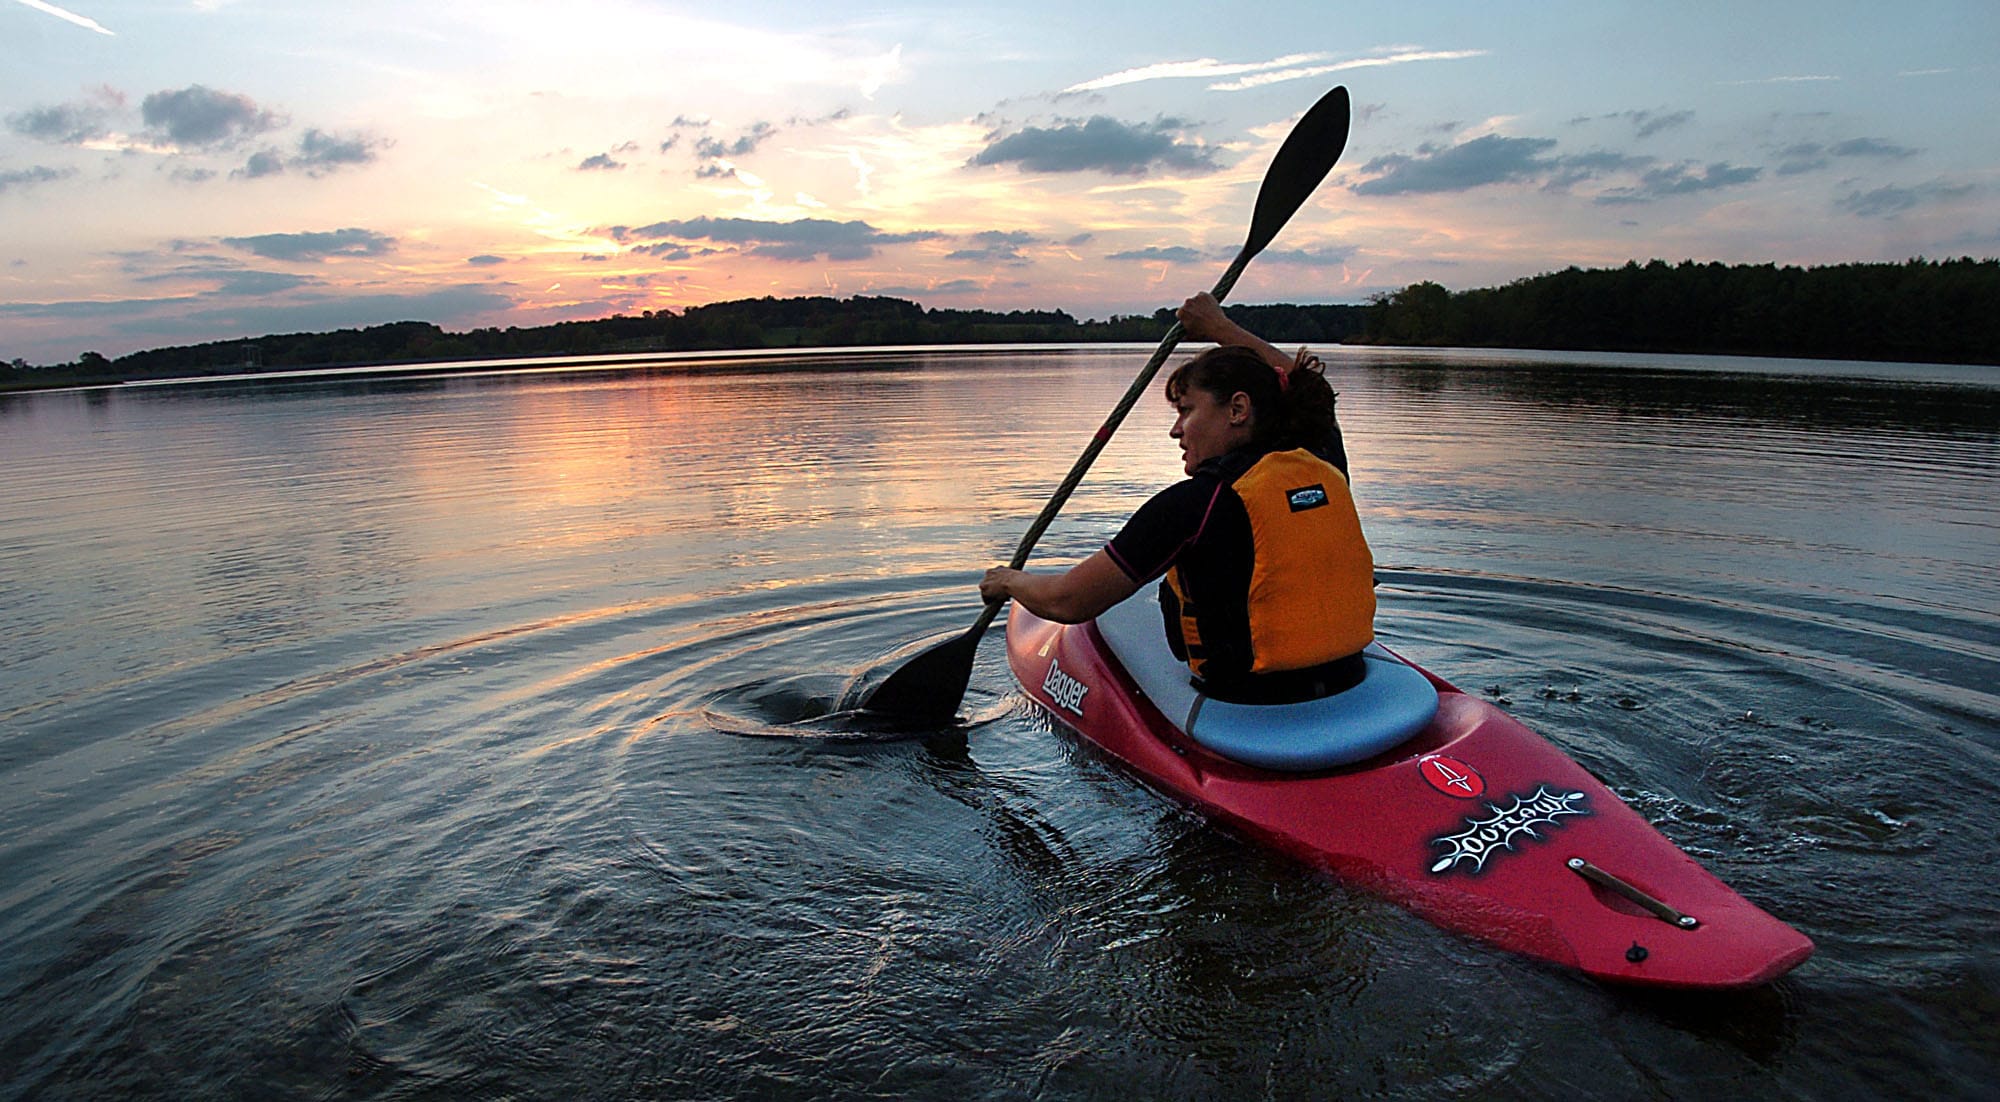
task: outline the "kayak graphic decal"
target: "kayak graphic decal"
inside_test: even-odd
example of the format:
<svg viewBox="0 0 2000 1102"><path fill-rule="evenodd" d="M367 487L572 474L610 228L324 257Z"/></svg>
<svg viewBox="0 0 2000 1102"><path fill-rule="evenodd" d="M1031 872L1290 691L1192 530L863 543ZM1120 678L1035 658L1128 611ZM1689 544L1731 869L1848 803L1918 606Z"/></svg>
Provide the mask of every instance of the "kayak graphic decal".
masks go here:
<svg viewBox="0 0 2000 1102"><path fill-rule="evenodd" d="M1478 772L1464 762L1441 755L1430 755L1420 760L1420 773L1433 788L1446 795L1462 799L1471 799L1480 796L1485 791L1485 782Z"/></svg>
<svg viewBox="0 0 2000 1102"><path fill-rule="evenodd" d="M1087 686L1071 677L1061 670L1058 662L1052 660L1043 682L1042 687L1054 703L1078 716L1083 716L1083 699L1088 690Z"/></svg>
<svg viewBox="0 0 2000 1102"><path fill-rule="evenodd" d="M1448 851L1429 868L1431 874L1444 874L1469 861L1471 875L1481 872L1488 860L1503 850L1514 851L1513 840L1522 834L1541 839L1536 827L1559 827L1564 816L1589 816L1590 810L1583 805L1589 797L1584 792L1553 792L1544 784L1531 796L1512 795L1512 806L1504 809L1490 801L1486 806L1494 815L1483 819L1467 818L1465 831L1432 839L1431 845L1445 846Z"/></svg>

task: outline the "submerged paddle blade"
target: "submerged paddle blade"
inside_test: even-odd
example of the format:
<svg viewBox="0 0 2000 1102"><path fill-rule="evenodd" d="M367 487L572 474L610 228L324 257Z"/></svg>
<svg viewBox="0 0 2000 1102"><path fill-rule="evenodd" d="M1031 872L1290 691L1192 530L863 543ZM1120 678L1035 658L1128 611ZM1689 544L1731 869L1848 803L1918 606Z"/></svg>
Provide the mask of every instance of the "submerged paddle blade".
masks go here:
<svg viewBox="0 0 2000 1102"><path fill-rule="evenodd" d="M1349 133L1350 105L1347 89L1340 85L1326 94L1301 118L1272 161L1259 194L1242 254L1247 259L1262 251L1318 187L1342 154Z"/></svg>
<svg viewBox="0 0 2000 1102"><path fill-rule="evenodd" d="M900 723L935 726L952 721L966 690L980 639L984 631L984 621L978 627L923 650L897 669L871 692L860 706L870 713L894 717Z"/></svg>

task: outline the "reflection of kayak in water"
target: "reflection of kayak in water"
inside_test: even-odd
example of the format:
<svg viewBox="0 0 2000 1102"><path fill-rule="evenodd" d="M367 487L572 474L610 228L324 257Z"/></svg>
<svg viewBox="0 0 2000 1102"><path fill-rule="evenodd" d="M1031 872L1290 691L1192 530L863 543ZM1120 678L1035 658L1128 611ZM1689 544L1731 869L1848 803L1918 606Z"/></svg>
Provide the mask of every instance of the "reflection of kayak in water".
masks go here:
<svg viewBox="0 0 2000 1102"><path fill-rule="evenodd" d="M1609 981L1681 988L1738 988L1774 980L1813 952L1811 940L1750 903L1683 853L1580 766L1503 711L1374 646L1362 684L1332 698L1279 707L1227 704L1198 697L1166 645L1153 595L1144 591L1090 623L1063 627L1013 606L1007 636L1009 662L1027 693L1052 714L1168 793L1193 803L1230 826L1401 904L1445 928Z"/></svg>

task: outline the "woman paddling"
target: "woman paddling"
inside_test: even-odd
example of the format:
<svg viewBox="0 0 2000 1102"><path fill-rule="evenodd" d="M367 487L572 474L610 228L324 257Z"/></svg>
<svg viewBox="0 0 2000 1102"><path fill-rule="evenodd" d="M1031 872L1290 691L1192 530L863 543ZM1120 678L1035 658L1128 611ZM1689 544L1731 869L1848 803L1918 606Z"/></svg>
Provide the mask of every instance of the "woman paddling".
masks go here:
<svg viewBox="0 0 2000 1102"><path fill-rule="evenodd" d="M1350 687L1362 677L1361 649L1373 640L1373 564L1351 496L1332 392L1316 359L1302 351L1295 361L1228 319L1212 296L1203 293L1188 300L1178 314L1189 336L1219 343L1175 370L1165 389L1178 414L1169 435L1181 442L1187 479L1163 490L1138 510L1107 546L1060 575L992 568L979 585L987 602L1012 599L1040 617L1068 624L1092 619L1155 578L1163 578L1160 594L1168 641L1209 697L1251 703L1310 699Z"/></svg>

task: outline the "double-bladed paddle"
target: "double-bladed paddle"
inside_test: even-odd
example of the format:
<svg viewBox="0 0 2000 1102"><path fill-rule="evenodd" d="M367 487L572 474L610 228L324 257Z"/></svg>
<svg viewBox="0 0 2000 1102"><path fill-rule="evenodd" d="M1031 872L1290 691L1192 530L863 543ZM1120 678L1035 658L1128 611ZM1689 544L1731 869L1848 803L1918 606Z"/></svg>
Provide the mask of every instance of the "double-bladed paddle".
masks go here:
<svg viewBox="0 0 2000 1102"><path fill-rule="evenodd" d="M1321 98L1299 121L1274 158L1261 185L1246 242L1211 292L1218 301L1226 296L1250 261L1269 244L1327 175L1343 151L1349 128L1350 110L1348 90L1338 86ZM908 726L941 724L953 718L964 696L980 639L999 612L1002 602L991 602L968 631L918 653L880 683L860 706L863 711ZM1021 540L1009 565L1016 570L1024 566L1031 550L1183 336L1182 325L1175 323Z"/></svg>

